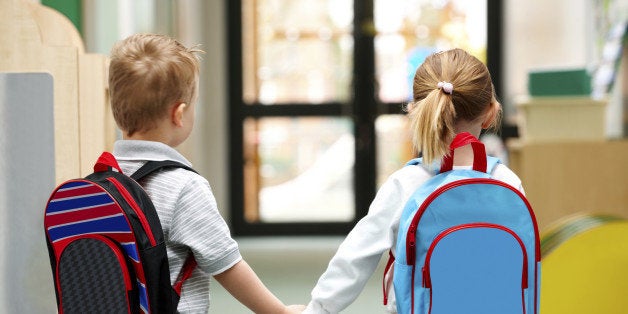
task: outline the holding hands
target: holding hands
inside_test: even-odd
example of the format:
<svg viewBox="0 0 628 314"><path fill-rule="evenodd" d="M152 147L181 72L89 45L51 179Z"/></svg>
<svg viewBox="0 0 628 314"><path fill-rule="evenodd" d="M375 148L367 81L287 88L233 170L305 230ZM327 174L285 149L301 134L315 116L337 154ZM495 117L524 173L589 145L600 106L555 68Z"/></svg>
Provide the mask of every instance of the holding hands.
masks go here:
<svg viewBox="0 0 628 314"><path fill-rule="evenodd" d="M288 307L287 305L283 313L286 314L299 314L303 312L306 308L306 306L304 305L289 305Z"/></svg>

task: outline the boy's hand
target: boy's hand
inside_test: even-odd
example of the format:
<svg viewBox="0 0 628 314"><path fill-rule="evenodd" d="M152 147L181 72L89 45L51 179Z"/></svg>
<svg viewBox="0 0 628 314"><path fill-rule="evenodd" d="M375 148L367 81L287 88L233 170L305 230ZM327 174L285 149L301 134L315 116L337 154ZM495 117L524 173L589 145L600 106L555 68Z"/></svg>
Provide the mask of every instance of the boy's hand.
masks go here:
<svg viewBox="0 0 628 314"><path fill-rule="evenodd" d="M288 307L287 305L284 311L285 314L294 314L298 313L299 314L303 312L306 308L306 306L304 305L289 305Z"/></svg>

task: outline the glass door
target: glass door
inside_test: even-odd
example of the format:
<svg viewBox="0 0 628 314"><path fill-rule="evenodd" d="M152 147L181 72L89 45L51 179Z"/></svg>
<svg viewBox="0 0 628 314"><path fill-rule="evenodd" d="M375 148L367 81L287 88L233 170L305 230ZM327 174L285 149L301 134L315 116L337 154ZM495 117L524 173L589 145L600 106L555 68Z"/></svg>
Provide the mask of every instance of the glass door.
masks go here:
<svg viewBox="0 0 628 314"><path fill-rule="evenodd" d="M365 215L379 185L392 173L413 157L403 107L411 96L411 82L415 69L429 53L455 47L464 48L485 61L487 53L487 1L370 0L366 1L338 0L244 0L227 2L229 18L230 160L232 228L237 235L267 234L344 234Z"/></svg>

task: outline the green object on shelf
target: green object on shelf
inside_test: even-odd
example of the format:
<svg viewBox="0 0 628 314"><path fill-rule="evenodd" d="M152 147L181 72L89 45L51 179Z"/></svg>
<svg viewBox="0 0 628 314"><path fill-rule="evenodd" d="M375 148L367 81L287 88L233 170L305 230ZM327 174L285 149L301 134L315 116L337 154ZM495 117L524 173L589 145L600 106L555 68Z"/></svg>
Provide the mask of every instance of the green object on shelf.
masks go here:
<svg viewBox="0 0 628 314"><path fill-rule="evenodd" d="M82 4L81 0L41 0L40 3L58 11L67 17L74 25L79 32L82 33Z"/></svg>
<svg viewBox="0 0 628 314"><path fill-rule="evenodd" d="M590 95L592 90L591 87L591 77L585 69L573 69L571 70L535 71L530 71L528 75L528 91L531 96L554 96L577 95Z"/></svg>

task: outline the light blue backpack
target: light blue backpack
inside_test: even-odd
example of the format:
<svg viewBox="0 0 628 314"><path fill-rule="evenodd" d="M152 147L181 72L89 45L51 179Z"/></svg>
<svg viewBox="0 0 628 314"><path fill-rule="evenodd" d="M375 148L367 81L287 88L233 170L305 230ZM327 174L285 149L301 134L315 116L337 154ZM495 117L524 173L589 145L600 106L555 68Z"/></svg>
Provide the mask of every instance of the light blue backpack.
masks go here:
<svg viewBox="0 0 628 314"><path fill-rule="evenodd" d="M538 228L532 208L521 192L507 184L491 178L490 174L500 161L495 158L486 156L484 145L468 132L457 135L451 145L450 155L443 160L439 173L427 181L411 196L402 213L396 245L396 258L391 255L386 271L394 264L393 283L398 313L470 313L487 314L538 313L540 289L540 250ZM474 155L473 170L453 169L453 150L469 144L473 147ZM413 159L408 166L419 165L422 159ZM384 285L384 303L388 302Z"/></svg>

